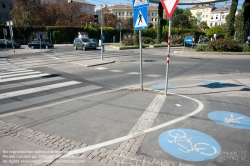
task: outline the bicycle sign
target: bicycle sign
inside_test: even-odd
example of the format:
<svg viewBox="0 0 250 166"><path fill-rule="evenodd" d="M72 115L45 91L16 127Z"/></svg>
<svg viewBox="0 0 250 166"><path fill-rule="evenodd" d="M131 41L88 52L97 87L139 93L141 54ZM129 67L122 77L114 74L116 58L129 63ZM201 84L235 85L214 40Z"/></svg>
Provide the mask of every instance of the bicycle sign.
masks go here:
<svg viewBox="0 0 250 166"><path fill-rule="evenodd" d="M250 117L240 114L234 112L224 111L215 111L208 114L208 117L215 122L222 125L234 128L243 129L250 129Z"/></svg>
<svg viewBox="0 0 250 166"><path fill-rule="evenodd" d="M187 129L172 129L174 130L169 130L164 132L159 136L158 141L161 148L168 153L178 158L183 159L189 161L202 161L216 158L220 153L221 149L219 143L210 136L205 134L198 131Z"/></svg>

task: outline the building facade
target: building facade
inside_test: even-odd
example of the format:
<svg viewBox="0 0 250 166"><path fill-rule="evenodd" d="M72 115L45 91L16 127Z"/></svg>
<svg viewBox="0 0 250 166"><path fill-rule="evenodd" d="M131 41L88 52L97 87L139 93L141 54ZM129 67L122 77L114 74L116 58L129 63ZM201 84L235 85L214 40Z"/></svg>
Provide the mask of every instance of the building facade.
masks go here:
<svg viewBox="0 0 250 166"><path fill-rule="evenodd" d="M133 8L131 4L124 5L120 4L118 5L100 5L100 6L96 8L96 13L98 14L102 8L106 8L110 11L108 12L111 13L117 16L117 18L123 20L123 19L127 19L133 17ZM149 5L148 8L148 23L152 23L153 26L156 26L158 21L158 8L157 6Z"/></svg>
<svg viewBox="0 0 250 166"><path fill-rule="evenodd" d="M1 0L0 9L0 23L4 23L5 25L6 21L10 21L11 19L11 17L10 12L13 7L12 0Z"/></svg>
<svg viewBox="0 0 250 166"><path fill-rule="evenodd" d="M198 4L191 8L190 9L190 10L192 14L196 19L197 21L197 25L199 25L201 21L207 22L208 27L210 25L211 15L211 11L215 9L215 5L213 3L209 3L207 4Z"/></svg>

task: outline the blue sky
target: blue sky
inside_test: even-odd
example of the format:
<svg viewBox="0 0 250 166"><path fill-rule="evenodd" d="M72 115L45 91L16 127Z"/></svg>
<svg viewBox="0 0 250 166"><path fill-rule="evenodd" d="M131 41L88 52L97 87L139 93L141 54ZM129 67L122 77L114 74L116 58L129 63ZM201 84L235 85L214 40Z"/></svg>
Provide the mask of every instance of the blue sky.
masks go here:
<svg viewBox="0 0 250 166"><path fill-rule="evenodd" d="M114 4L132 4L132 0L85 0L96 5L97 6L99 6L101 4L109 4L107 5ZM241 9L242 7L242 3L243 5L244 0L239 0L238 7L238 9ZM219 2L221 3L216 3L216 7L222 6L225 5L225 2ZM182 8L192 7L192 5L190 6L178 6ZM231 4L231 0L227 2L227 5L230 5Z"/></svg>

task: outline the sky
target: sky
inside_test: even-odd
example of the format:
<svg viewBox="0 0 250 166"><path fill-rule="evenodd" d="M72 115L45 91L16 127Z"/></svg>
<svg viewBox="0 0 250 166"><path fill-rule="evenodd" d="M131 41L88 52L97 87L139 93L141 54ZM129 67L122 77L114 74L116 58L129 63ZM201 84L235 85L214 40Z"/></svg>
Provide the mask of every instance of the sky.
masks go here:
<svg viewBox="0 0 250 166"><path fill-rule="evenodd" d="M114 4L132 4L132 0L85 0L91 3L96 5L97 8L100 4L105 4L109 5ZM243 2L244 4L244 0L239 0L238 5L238 9L241 9L242 7ZM225 2L219 2L221 3L216 3L215 6L218 7L225 5ZM192 7L194 5L188 6L190 5L184 5L180 6L177 7L184 8ZM231 5L231 0L229 0L228 2L227 0L227 5Z"/></svg>

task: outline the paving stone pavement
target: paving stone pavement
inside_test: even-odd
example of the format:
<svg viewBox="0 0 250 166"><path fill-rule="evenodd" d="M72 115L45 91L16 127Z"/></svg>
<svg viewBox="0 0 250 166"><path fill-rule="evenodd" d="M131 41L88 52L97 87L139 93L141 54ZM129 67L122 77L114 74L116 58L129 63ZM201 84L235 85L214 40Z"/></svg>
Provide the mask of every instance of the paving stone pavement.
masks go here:
<svg viewBox="0 0 250 166"><path fill-rule="evenodd" d="M101 165L114 166L124 166L128 165L130 166L135 165L140 166L191 166L178 163L160 159L153 158L141 155L137 155L136 153L142 142L145 135L142 135L130 140L121 142L118 148L116 149L101 148L79 154L74 156L77 158L87 159L99 162ZM27 128L11 123L5 122L1 120L0 123L0 133L4 133L7 136L9 136L25 141L50 148L56 151L60 151L63 153L73 150L83 148L88 146L88 145L78 141L76 141L61 137L44 133ZM143 123L137 123L138 126L143 125ZM130 131L134 131L133 129ZM52 165L51 164L46 165Z"/></svg>

